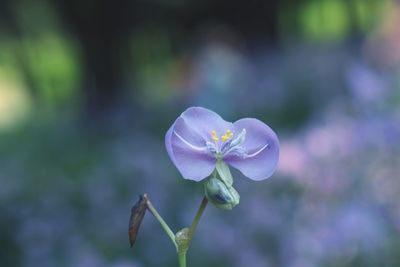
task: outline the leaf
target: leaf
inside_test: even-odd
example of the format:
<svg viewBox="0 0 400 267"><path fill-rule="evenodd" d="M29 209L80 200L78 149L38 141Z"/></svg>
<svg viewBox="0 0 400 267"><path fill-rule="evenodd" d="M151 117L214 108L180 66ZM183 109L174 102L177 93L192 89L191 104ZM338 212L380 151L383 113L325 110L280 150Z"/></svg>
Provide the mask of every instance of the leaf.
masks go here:
<svg viewBox="0 0 400 267"><path fill-rule="evenodd" d="M145 192L144 194L139 196L139 199L137 203L133 206L131 210L131 214L129 222L129 240L131 248L134 244L135 244L140 226L146 212L147 208L147 195Z"/></svg>

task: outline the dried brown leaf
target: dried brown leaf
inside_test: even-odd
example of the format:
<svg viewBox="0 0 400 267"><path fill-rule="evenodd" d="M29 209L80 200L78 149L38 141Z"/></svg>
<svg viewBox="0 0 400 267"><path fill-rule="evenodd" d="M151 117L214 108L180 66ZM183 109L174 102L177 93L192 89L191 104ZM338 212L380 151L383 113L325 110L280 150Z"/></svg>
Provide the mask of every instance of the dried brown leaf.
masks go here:
<svg viewBox="0 0 400 267"><path fill-rule="evenodd" d="M139 199L137 203L133 206L131 210L131 214L129 224L129 240L131 248L134 244L135 244L140 226L146 212L147 208L147 195L145 192L144 194L139 196Z"/></svg>

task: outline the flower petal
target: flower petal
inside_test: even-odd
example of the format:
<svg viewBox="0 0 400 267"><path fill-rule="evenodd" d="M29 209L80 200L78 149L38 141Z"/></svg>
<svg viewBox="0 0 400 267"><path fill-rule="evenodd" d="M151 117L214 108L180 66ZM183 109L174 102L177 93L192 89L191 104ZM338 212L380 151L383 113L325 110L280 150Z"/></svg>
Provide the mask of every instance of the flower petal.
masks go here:
<svg viewBox="0 0 400 267"><path fill-rule="evenodd" d="M175 124L175 122L168 130L165 136L165 144L167 152L169 156L176 166L175 161L172 148L171 140L172 134Z"/></svg>
<svg viewBox="0 0 400 267"><path fill-rule="evenodd" d="M211 132L216 131L218 136L222 135L228 130L234 131L233 124L224 120L216 113L208 109L200 107L193 107L189 108L181 114L181 118L183 118L188 126L194 131L200 135L205 140L211 141Z"/></svg>
<svg viewBox="0 0 400 267"><path fill-rule="evenodd" d="M167 132L165 139L166 148L168 153L174 164L185 179L199 181L207 177L211 174L215 167L216 160L211 153L207 150L205 145L206 141L186 123L183 118L179 117Z"/></svg>
<svg viewBox="0 0 400 267"><path fill-rule="evenodd" d="M235 132L239 132L246 128L246 138L242 145L245 149L247 151L248 157L242 158L237 155L229 154L224 157L224 161L231 165L233 167L241 171L244 175L253 180L259 181L270 177L273 173L277 165L279 158L279 141L276 135L271 128L259 120L252 118L246 118L234 122Z"/></svg>

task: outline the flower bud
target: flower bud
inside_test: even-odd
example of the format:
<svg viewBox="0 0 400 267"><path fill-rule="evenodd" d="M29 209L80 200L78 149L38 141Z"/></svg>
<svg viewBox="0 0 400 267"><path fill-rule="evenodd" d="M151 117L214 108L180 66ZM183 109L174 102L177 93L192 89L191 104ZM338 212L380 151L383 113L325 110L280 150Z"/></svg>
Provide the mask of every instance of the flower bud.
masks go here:
<svg viewBox="0 0 400 267"><path fill-rule="evenodd" d="M232 186L228 186L216 177L211 177L206 181L205 186L205 194L210 202L216 206L220 208L230 210L239 203L240 197L236 190Z"/></svg>
<svg viewBox="0 0 400 267"><path fill-rule="evenodd" d="M187 249L188 251L190 241L190 237L189 228L183 228L175 234L175 240L178 247L178 252L181 252L186 253Z"/></svg>

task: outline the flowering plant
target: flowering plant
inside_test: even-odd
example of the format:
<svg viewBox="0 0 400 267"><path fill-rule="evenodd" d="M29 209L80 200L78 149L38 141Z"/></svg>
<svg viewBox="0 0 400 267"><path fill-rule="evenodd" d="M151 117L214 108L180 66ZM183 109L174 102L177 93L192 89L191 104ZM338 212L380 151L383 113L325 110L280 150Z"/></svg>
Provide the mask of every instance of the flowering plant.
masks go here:
<svg viewBox="0 0 400 267"><path fill-rule="evenodd" d="M165 140L165 145L169 156L183 178L197 182L204 181L205 195L197 213L190 228L185 228L174 234L152 205L146 194L142 195L139 201L132 210L130 226L130 240L132 246L136 238L137 232L146 209L150 211L160 223L177 249L180 267L186 266L186 254L191 240L200 218L206 206L209 201L219 208L230 210L239 203L240 196L233 186L233 180L229 166L237 169L245 176L253 180L258 181L269 178L273 173L279 160L279 141L272 129L258 119L250 118L241 119L233 123L223 120L216 112L200 107L191 107L182 113L175 121L166 133Z"/></svg>

